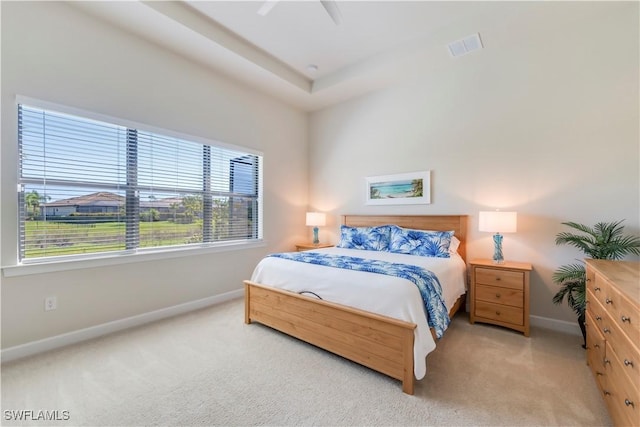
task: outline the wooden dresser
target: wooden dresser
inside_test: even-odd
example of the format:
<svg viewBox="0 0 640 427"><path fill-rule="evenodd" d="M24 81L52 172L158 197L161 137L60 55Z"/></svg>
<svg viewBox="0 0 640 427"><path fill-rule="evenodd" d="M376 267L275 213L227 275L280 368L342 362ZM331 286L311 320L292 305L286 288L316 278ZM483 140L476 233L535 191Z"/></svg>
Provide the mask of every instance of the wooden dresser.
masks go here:
<svg viewBox="0 0 640 427"><path fill-rule="evenodd" d="M585 320L587 335L587 363L591 369L605 401L611 417L616 426L640 426L640 262L596 260L587 259L586 263L587 293L587 307Z"/></svg>
<svg viewBox="0 0 640 427"><path fill-rule="evenodd" d="M529 290L531 263L507 262L500 264L495 264L492 260L478 259L470 262L471 270L470 303L470 323L480 322L493 324L513 329L522 332L526 336L530 335L529 318Z"/></svg>

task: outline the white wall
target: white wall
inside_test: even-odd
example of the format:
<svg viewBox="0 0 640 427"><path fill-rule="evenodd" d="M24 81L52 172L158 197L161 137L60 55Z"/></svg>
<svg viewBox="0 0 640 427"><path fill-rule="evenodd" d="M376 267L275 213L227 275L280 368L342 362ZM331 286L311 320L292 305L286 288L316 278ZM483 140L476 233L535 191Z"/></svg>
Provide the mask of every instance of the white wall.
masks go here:
<svg viewBox="0 0 640 427"><path fill-rule="evenodd" d="M405 82L310 115L310 205L333 213L333 227L324 231L324 240L335 240L340 213L470 214L468 258L491 258L494 249L490 234L477 232L478 211L497 208L518 211L518 232L504 237L504 252L507 260L532 262L531 315L574 322L576 316L565 306L556 306L550 302L558 287L551 280L552 272L561 265L572 262L581 255L576 249L554 246L555 234L566 229L560 222L575 221L591 225L597 222L625 219L626 232L638 235L640 218L639 141L639 60L638 3L545 2L526 5L527 11L498 26L484 27L482 19L471 21L472 25L433 35L440 43L416 54L415 64L419 74L407 68ZM365 177L432 169L432 205L365 206ZM446 42L480 31L486 49L455 59L448 58L445 48ZM428 61L428 67L419 67L421 61Z"/></svg>
<svg viewBox="0 0 640 427"><path fill-rule="evenodd" d="M1 205L2 267L15 265L17 257L17 199L16 194L17 152L15 95L22 95L188 134L247 147L264 152L265 238L268 245L260 248L102 267L2 278L2 349L140 314L241 289L243 279L248 278L258 260L268 251L291 250L295 241L306 237L307 229L304 225L308 187L307 115L244 87L167 51L97 20L62 2L2 2L2 82ZM44 313L44 297L57 295L59 309Z"/></svg>

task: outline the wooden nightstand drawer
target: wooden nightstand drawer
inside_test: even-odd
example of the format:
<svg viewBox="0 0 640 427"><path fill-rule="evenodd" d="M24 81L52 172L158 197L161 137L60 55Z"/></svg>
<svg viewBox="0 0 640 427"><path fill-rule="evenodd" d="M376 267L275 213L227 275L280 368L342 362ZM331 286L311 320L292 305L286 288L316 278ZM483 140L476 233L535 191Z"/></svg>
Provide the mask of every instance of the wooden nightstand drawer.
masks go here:
<svg viewBox="0 0 640 427"><path fill-rule="evenodd" d="M476 290L476 298L480 301L490 302L498 304L502 304L522 308L523 306L523 292L520 290L491 286L481 285L477 285Z"/></svg>
<svg viewBox="0 0 640 427"><path fill-rule="evenodd" d="M520 308L513 307L481 301L477 301L475 305L475 316L483 318L495 320L516 325L523 325L523 310Z"/></svg>
<svg viewBox="0 0 640 427"><path fill-rule="evenodd" d="M496 286L521 290L523 289L523 283L524 273L516 271L507 271L484 268L475 268L475 277L476 283L486 285Z"/></svg>

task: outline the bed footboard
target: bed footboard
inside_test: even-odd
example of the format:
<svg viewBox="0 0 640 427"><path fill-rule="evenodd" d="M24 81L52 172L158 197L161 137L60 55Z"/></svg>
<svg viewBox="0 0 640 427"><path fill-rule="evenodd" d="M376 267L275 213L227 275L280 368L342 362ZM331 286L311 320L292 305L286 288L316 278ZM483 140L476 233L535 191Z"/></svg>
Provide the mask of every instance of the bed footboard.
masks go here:
<svg viewBox="0 0 640 427"><path fill-rule="evenodd" d="M413 349L415 324L298 294L244 280L245 288L245 323L257 322L265 325L387 375L402 381L403 393L414 394L414 362Z"/></svg>

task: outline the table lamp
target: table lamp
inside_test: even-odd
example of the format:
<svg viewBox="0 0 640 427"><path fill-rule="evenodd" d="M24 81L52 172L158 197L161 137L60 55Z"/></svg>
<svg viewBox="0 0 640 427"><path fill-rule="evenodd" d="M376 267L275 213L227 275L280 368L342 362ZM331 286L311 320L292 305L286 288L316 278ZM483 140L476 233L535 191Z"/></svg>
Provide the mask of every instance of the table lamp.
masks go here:
<svg viewBox="0 0 640 427"><path fill-rule="evenodd" d="M504 259L502 251L502 242L503 236L499 233L516 232L517 226L517 212L487 211L481 211L479 214L479 231L484 232L494 232L493 241L494 239L494 251L493 260L495 264L504 264Z"/></svg>
<svg viewBox="0 0 640 427"><path fill-rule="evenodd" d="M313 226L313 244L315 245L319 244L318 231L318 226L326 226L326 214L318 212L306 212L306 226Z"/></svg>

